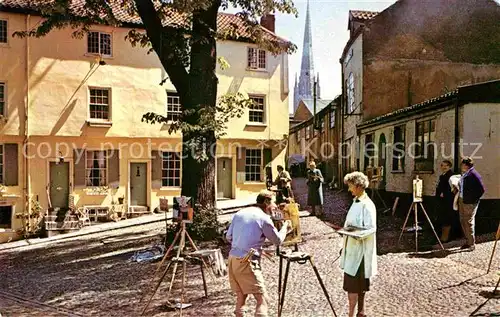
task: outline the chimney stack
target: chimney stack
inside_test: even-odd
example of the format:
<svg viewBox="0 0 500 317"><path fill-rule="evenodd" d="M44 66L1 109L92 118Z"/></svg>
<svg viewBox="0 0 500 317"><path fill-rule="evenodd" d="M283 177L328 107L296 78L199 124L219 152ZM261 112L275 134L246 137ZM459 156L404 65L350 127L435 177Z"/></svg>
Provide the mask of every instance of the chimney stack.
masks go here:
<svg viewBox="0 0 500 317"><path fill-rule="evenodd" d="M275 15L273 14L267 14L261 17L260 25L274 33L275 31Z"/></svg>

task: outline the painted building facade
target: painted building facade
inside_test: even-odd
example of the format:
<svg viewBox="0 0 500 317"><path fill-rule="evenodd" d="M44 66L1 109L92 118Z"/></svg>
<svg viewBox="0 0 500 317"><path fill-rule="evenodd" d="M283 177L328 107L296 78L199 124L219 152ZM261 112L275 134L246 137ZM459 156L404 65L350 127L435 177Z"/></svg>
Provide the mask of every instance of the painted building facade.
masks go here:
<svg viewBox="0 0 500 317"><path fill-rule="evenodd" d="M159 207L159 197L171 198L180 194L182 161L181 134L168 134L169 124L153 125L141 121L142 115L148 112L163 113L174 121L182 109L174 87L167 79L163 85L159 85L167 76L155 54L147 54L147 48L132 47L125 38L130 29L126 27L115 28L97 25L82 39L72 38L70 29L56 30L41 38L20 38L10 36L15 31L29 30L40 22L40 17L23 13L21 9L2 6L0 12L0 107L3 111L0 133L3 195L0 199L0 242L16 237L16 232L22 225L22 220L15 215L28 209L37 200L43 208L91 205L106 206L123 199L126 206L137 206L152 210ZM217 71L219 81L218 95L240 92L253 99L256 105L241 117L227 123L227 135L217 142L217 198L243 199L265 188L264 166L269 165L276 171L276 166L285 162L286 136L288 132L288 59L286 54L274 56L251 43L240 41L217 42L218 56L224 56L231 67ZM227 14L220 14L219 23L229 22L237 17ZM271 30L265 30L269 36L277 37Z"/></svg>
<svg viewBox="0 0 500 317"><path fill-rule="evenodd" d="M340 97L334 100L317 112L316 117L311 116L306 120L290 128L290 134L288 140L288 148L289 166L300 164L302 163L302 170L306 167L307 162L311 160L315 160L323 170L325 179L329 181L338 176L339 140L339 133L340 117L338 113L340 106Z"/></svg>
<svg viewBox="0 0 500 317"><path fill-rule="evenodd" d="M369 120L358 126L358 130L362 145L360 156L362 166L369 160L371 166L382 167L385 172L381 186L391 196L405 196L410 200L412 191L412 181L417 174L423 181L423 194L428 197L435 195L435 190L440 174L440 163L446 159L452 161L455 174L460 174L460 157L470 156L474 159L476 170L481 174L486 190L480 205L480 216L489 216L498 217L498 209L500 201L500 189L497 171L500 169L500 80L471 85L462 86L451 92L409 107Z"/></svg>
<svg viewBox="0 0 500 317"><path fill-rule="evenodd" d="M343 174L355 170L364 170L368 165L360 160L362 141L357 133L356 126L369 120L452 91L459 86L492 80L500 78L500 52L497 44L500 39L500 25L496 22L500 17L500 5L492 0L484 0L452 4L445 0L434 1L427 6L422 6L420 1L412 0L400 0L381 12L361 11L353 10L349 12L348 23L350 38L345 47L340 60L342 67L342 99L343 133L342 138L348 158L341 160Z"/></svg>

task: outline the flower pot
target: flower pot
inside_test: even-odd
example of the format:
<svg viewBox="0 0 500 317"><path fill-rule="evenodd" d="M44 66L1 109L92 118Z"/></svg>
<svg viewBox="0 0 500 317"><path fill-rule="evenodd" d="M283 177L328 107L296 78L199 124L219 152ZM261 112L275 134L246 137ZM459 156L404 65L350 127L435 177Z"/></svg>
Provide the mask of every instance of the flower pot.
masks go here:
<svg viewBox="0 0 500 317"><path fill-rule="evenodd" d="M119 199L118 197L118 202L119 204L123 204L124 200L123 196L122 198L121 196Z"/></svg>

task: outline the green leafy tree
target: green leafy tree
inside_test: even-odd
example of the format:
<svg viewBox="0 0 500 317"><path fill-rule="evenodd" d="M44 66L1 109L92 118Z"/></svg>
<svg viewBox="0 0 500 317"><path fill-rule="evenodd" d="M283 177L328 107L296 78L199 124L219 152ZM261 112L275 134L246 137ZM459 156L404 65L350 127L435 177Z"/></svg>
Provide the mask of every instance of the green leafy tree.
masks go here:
<svg viewBox="0 0 500 317"><path fill-rule="evenodd" d="M170 126L170 133L181 130L183 139L182 195L194 197L196 202L211 210L215 204L215 158L209 153L215 153L217 139L224 134L226 122L234 117L241 116L244 108L252 102L240 94L225 95L217 100L217 92L218 80L216 74L217 63L222 68L230 67L222 57L217 57L216 40L237 40L244 34L244 39L256 43L273 54L290 53L297 48L292 44L271 35L259 25L258 21L260 17L270 12L280 12L298 15L290 0L96 0L40 0L32 2L32 7L42 14L44 20L33 29L23 32L16 32L16 36L28 36L41 37L56 29L71 27L74 31L72 36L83 37L95 23L116 26L123 25L123 14L142 23L140 28L133 29L128 33L127 38L133 46L139 45L150 48L150 52L156 53L167 74L169 79L176 89L183 107L181 118ZM223 30L218 30L217 20L219 9L226 9L231 6L242 9L237 15L242 20ZM167 123L167 118L163 115L149 112L143 115L143 121L154 123Z"/></svg>

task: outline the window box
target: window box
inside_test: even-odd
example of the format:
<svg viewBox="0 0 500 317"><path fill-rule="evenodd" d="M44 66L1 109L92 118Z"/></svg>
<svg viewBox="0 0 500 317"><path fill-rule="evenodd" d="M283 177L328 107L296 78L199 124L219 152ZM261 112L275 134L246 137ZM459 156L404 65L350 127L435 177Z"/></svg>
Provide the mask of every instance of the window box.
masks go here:
<svg viewBox="0 0 500 317"><path fill-rule="evenodd" d="M267 124L263 123L255 122L250 122L246 123L246 126L251 127L267 127Z"/></svg>

